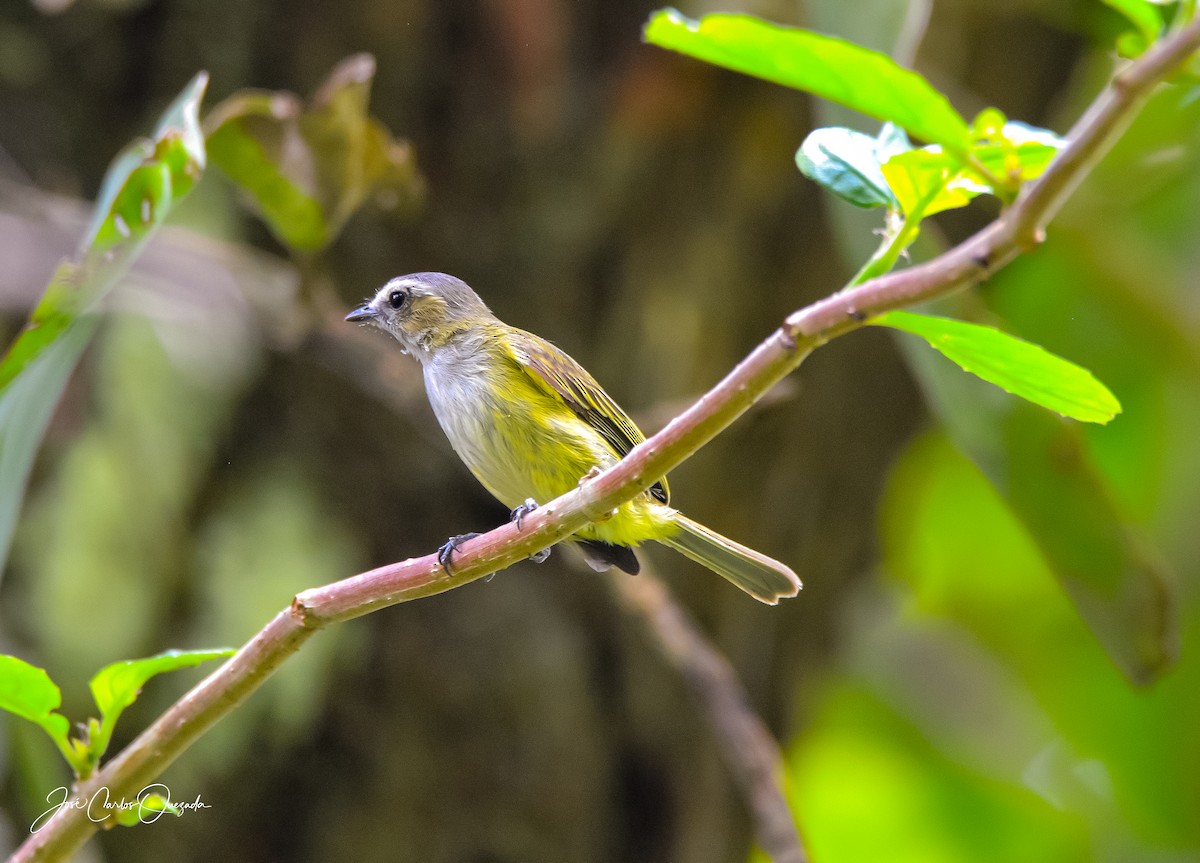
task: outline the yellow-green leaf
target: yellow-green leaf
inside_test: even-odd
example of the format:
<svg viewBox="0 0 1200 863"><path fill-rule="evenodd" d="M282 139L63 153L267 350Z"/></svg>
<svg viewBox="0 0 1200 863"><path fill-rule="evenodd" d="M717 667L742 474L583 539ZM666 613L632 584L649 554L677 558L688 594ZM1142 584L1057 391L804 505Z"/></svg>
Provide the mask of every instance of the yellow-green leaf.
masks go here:
<svg viewBox="0 0 1200 863"><path fill-rule="evenodd" d="M21 717L41 727L52 739L70 762L72 750L68 739L69 719L56 711L61 705L61 691L44 670L13 656L0 655L0 709Z"/></svg>
<svg viewBox="0 0 1200 863"><path fill-rule="evenodd" d="M334 240L349 217L373 194L390 206L419 199L422 187L410 146L398 140L368 112L369 94L376 64L370 55L359 53L338 64L307 106L293 93L247 90L228 97L205 118L211 161L247 193L252 204L277 239L294 251L308 252L319 250Z"/></svg>
<svg viewBox="0 0 1200 863"><path fill-rule="evenodd" d="M1086 422L1108 423L1122 408L1114 395L1087 370L1053 354L1041 347L991 327L945 318L900 311L891 311L872 320L872 324L890 327L920 336L936 349L967 371L1013 394L1068 417Z"/></svg>
<svg viewBox="0 0 1200 863"><path fill-rule="evenodd" d="M147 658L113 663L100 670L90 681L90 689L104 721L108 722L136 700L143 685L154 676L169 671L190 667L215 659L230 657L235 651L229 647L220 649L186 651L172 650Z"/></svg>
<svg viewBox="0 0 1200 863"><path fill-rule="evenodd" d="M840 39L797 28L780 26L746 15L712 14L693 21L672 8L653 12L643 31L646 41L710 63L820 96L882 121L896 124L918 139L941 145L955 154L964 154L970 142L970 129L964 118L952 107L948 99L919 74L899 65L886 55Z"/></svg>
<svg viewBox="0 0 1200 863"><path fill-rule="evenodd" d="M187 85L161 118L152 139L134 141L113 160L101 185L91 222L77 256L60 264L28 322L0 361L0 573L8 550L30 469L42 432L79 357L91 339L97 321L92 309L122 278L172 206L189 191L205 167L205 150L197 115L209 76L202 71Z"/></svg>

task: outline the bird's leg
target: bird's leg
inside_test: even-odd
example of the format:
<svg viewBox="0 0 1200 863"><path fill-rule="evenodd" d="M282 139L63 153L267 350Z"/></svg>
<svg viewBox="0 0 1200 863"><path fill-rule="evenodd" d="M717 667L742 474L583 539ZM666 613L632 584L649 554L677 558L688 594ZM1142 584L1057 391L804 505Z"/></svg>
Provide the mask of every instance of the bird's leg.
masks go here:
<svg viewBox="0 0 1200 863"><path fill-rule="evenodd" d="M538 508L538 504L531 498L526 498L524 503L512 510L510 520L517 524L518 529L521 529L522 523L522 519ZM539 564L545 561L551 554L552 547L548 547L538 551L531 555L529 559Z"/></svg>
<svg viewBox="0 0 1200 863"><path fill-rule="evenodd" d="M458 550L461 545L467 541L482 535L477 532L470 532L450 537L444 545L439 548L438 553L438 561L448 575L452 573L451 566L451 558L454 552Z"/></svg>

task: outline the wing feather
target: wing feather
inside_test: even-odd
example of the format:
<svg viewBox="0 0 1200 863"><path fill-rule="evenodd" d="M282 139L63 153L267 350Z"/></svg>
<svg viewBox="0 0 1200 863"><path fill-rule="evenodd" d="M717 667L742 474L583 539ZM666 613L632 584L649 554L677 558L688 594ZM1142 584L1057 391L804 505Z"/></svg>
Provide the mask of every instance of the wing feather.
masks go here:
<svg viewBox="0 0 1200 863"><path fill-rule="evenodd" d="M646 438L633 421L584 368L559 348L532 333L516 330L511 338L514 352L524 369L538 385L562 398L575 414L601 435L619 457L626 455L632 448ZM669 489L665 476L649 488L651 495L665 504L669 502Z"/></svg>

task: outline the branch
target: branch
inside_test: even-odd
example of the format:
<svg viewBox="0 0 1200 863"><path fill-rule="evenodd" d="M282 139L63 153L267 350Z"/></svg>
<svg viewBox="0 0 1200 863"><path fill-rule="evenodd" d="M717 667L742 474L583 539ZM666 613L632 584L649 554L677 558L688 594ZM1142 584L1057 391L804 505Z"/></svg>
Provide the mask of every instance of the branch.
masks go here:
<svg viewBox="0 0 1200 863"><path fill-rule="evenodd" d="M1067 143L1039 178L1025 187L1015 203L996 221L956 247L922 265L876 277L852 289L836 293L789 316L781 330L814 347L861 325L869 317L944 295L977 283L1022 253L1032 250L1044 240L1045 228L1073 192L1132 121L1155 87L1186 61L1200 46L1200 18L1125 67L1094 100L1066 137Z"/></svg>
<svg viewBox="0 0 1200 863"><path fill-rule="evenodd" d="M706 395L613 467L525 517L521 529L511 522L465 544L456 556L453 575L443 572L433 554L383 567L301 593L227 663L187 693L101 770L75 788L77 794L88 797L105 786L113 797L133 797L218 720L251 693L319 628L388 606L449 590L495 572L563 539L628 500L691 456L798 366L813 349L861 325L872 316L971 286L1043 240L1045 225L1131 121L1154 88L1200 47L1200 20L1196 20L1127 66L1096 99L1068 136L1068 144L1047 169L998 220L950 251L920 266L885 275L833 295L796 312ZM9 863L65 859L97 829L85 810L64 807L14 853Z"/></svg>
<svg viewBox="0 0 1200 863"><path fill-rule="evenodd" d="M616 576L609 581L625 609L640 618L659 650L677 670L700 701L725 760L751 810L758 843L774 863L807 863L808 857L803 847L784 790L783 757L775 740L748 703L746 694L727 660L710 645L684 610L674 601L664 584L644 568L638 578Z"/></svg>

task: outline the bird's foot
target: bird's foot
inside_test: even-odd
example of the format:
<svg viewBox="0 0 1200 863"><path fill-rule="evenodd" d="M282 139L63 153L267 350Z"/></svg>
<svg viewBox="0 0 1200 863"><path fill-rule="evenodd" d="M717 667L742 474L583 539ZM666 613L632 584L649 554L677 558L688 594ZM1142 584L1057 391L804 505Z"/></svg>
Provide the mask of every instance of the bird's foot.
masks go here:
<svg viewBox="0 0 1200 863"><path fill-rule="evenodd" d="M481 535L477 532L470 532L450 537L444 545L439 548L438 553L438 561L444 570L448 575L452 573L451 564L451 560L452 556L459 548L464 543L469 540Z"/></svg>
<svg viewBox="0 0 1200 863"><path fill-rule="evenodd" d="M522 519L538 508L538 504L531 498L527 498L523 503L511 511L510 517L510 521L514 521L517 525L518 529L522 529Z"/></svg>
<svg viewBox="0 0 1200 863"><path fill-rule="evenodd" d="M538 508L538 504L531 498L527 498L523 504L512 510L510 520L517 524L518 529L521 529L522 523L522 519ZM547 547L531 555L529 559L536 563L542 563L551 555L551 547Z"/></svg>

